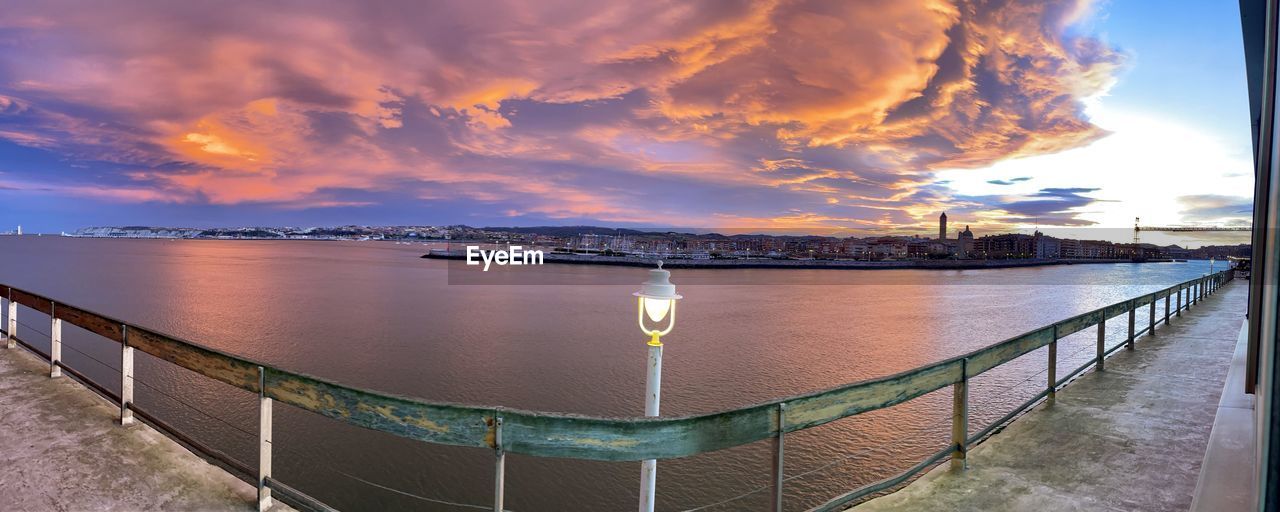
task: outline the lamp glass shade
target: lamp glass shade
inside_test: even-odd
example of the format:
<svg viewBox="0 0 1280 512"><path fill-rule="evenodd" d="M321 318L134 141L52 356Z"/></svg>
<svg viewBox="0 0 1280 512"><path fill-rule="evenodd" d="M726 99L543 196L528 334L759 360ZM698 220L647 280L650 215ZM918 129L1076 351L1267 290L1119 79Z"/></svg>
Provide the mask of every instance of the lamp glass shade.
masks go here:
<svg viewBox="0 0 1280 512"><path fill-rule="evenodd" d="M672 306L673 299L663 299L644 297L643 302L646 314L652 322L659 323L666 317Z"/></svg>

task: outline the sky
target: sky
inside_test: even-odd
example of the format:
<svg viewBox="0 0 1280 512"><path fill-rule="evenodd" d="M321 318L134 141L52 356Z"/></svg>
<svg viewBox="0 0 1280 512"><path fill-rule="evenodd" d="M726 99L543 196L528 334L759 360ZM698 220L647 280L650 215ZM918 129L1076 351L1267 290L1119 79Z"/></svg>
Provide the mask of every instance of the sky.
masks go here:
<svg viewBox="0 0 1280 512"><path fill-rule="evenodd" d="M385 224L676 226L801 232L933 230L939 213L981 231L1034 227L1124 228L1141 216L1144 224L1248 224L1252 191L1248 106L1237 2L1227 0L1166 2L1086 1L835 0L567 1L196 2L9 0L0 14L0 229L53 232L106 224L184 227Z"/></svg>

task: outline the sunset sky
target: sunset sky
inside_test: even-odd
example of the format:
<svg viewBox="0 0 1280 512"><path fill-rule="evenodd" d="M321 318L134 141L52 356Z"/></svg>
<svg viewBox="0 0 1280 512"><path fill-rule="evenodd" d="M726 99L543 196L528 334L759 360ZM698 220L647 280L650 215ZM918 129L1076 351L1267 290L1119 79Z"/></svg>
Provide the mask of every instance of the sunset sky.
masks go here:
<svg viewBox="0 0 1280 512"><path fill-rule="evenodd" d="M924 229L945 209L953 222L991 229L1034 226L1125 227L1138 215L1151 224L1248 222L1252 190L1248 109L1238 6L1234 0L1165 2L972 2L937 0L635 2L631 1L101 2L7 0L0 14L0 228L54 231L97 225L173 226L395 224L683 226L811 231L833 228Z"/></svg>

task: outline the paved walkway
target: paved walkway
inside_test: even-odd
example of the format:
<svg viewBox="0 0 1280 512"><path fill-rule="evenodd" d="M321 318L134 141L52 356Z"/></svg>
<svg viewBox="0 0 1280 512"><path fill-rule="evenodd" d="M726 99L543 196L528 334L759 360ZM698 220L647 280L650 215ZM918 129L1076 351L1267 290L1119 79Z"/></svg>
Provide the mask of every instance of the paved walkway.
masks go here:
<svg viewBox="0 0 1280 512"><path fill-rule="evenodd" d="M1056 403L1041 405L968 453L969 470L953 474L944 463L899 491L855 507L858 512L883 510L1040 511L1168 511L1189 510L1205 450L1246 307L1247 287L1244 282L1233 282L1157 331L1156 337L1141 336L1134 351L1119 350L1107 361L1105 372L1089 372L1058 392Z"/></svg>
<svg viewBox="0 0 1280 512"><path fill-rule="evenodd" d="M169 510L255 510L256 492L253 487L201 459L163 435L139 422L129 428L115 425L118 409L68 377L49 379L47 363L21 348L9 350L0 347L0 508L6 511Z"/></svg>

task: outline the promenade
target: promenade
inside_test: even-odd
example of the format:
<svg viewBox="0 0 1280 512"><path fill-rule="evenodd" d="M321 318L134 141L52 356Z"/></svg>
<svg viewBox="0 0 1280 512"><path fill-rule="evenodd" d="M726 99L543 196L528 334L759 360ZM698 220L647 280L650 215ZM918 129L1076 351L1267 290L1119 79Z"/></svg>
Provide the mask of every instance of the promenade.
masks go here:
<svg viewBox="0 0 1280 512"><path fill-rule="evenodd" d="M1247 282L1234 282L1156 330L1157 336L1139 336L1134 351L1120 350L1106 361L1105 372L1090 371L1057 392L1056 401L1043 403L968 453L968 470L952 472L947 464L941 464L903 489L855 507L858 512L900 510L1011 511L1039 510L1122 511L1190 510L1205 450L1246 310Z"/></svg>
<svg viewBox="0 0 1280 512"><path fill-rule="evenodd" d="M156 511L255 511L256 489L223 470L208 463L140 421L127 428L117 425L118 409L69 377L49 378L49 364L21 348L0 350L0 469L0 502L7 511L84 511L89 510Z"/></svg>

